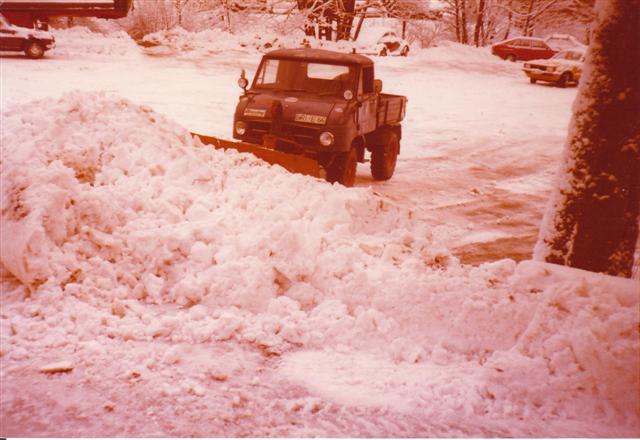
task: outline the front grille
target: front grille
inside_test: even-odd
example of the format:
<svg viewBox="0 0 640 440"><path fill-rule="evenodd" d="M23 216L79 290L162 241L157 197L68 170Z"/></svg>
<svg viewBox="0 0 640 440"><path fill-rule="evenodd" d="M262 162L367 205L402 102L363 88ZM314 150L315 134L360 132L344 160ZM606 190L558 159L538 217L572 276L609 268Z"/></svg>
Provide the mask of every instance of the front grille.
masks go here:
<svg viewBox="0 0 640 440"><path fill-rule="evenodd" d="M318 128L286 123L282 124L281 133L272 133L277 136L290 140L302 145L316 145L319 133ZM271 131L271 122L267 121L248 121L248 127L247 136L253 139L257 139L261 140L264 135L272 132Z"/></svg>
<svg viewBox="0 0 640 440"><path fill-rule="evenodd" d="M300 144L305 145L313 145L317 143L318 135L318 130L315 128L298 125L290 124L284 124L282 129L284 137L291 139Z"/></svg>
<svg viewBox="0 0 640 440"><path fill-rule="evenodd" d="M255 138L261 139L263 135L269 133L271 125L270 122L258 121L248 121L248 136Z"/></svg>

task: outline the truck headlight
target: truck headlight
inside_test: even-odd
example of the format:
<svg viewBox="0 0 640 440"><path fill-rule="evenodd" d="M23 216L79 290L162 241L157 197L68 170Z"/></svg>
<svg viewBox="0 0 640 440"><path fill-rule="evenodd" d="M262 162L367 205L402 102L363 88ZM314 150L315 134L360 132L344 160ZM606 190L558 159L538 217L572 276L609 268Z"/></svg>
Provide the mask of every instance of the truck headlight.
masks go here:
<svg viewBox="0 0 640 440"><path fill-rule="evenodd" d="M553 72L557 70L557 67L555 66L547 66L546 69L548 71Z"/></svg>
<svg viewBox="0 0 640 440"><path fill-rule="evenodd" d="M325 131L320 134L319 138L320 144L326 147L331 146L334 142L334 136L331 132Z"/></svg>
<svg viewBox="0 0 640 440"><path fill-rule="evenodd" d="M235 124L235 130L238 135L244 135L246 132L247 126L245 122L243 121L237 121Z"/></svg>

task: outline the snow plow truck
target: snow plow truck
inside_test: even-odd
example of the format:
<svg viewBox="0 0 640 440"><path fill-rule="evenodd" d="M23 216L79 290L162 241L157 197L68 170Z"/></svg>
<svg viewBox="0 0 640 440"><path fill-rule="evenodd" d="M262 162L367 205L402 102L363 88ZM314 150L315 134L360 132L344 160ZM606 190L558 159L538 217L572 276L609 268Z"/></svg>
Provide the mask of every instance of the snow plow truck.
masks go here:
<svg viewBox="0 0 640 440"><path fill-rule="evenodd" d="M382 82L374 77L374 62L366 56L353 53L344 53L308 48L274 50L264 55L250 86L243 70L237 84L244 90L234 111L233 137L241 142L228 141L208 136L198 135L203 142L219 148L234 148L240 151L252 153L270 163L280 165L290 171L325 178L330 182L336 182L346 186L353 186L358 162L364 163L366 152L370 153L371 174L375 180L389 180L394 173L402 135L401 123L406 113L407 97L382 93Z"/></svg>

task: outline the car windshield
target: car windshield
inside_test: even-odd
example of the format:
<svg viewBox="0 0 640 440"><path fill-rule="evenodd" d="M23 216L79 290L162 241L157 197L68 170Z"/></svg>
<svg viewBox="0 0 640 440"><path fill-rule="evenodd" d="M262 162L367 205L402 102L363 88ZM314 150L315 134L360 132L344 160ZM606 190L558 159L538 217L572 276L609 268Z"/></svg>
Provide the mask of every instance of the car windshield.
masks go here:
<svg viewBox="0 0 640 440"><path fill-rule="evenodd" d="M576 61L580 61L583 55L582 53L574 51L562 51L556 54L555 54L553 58L558 59L562 59Z"/></svg>
<svg viewBox="0 0 640 440"><path fill-rule="evenodd" d="M291 60L267 59L261 65L254 81L253 87L263 89L261 88L290 92L309 92L327 95L343 96L344 91L349 90L354 91L357 71L354 66L335 64L329 64Z"/></svg>

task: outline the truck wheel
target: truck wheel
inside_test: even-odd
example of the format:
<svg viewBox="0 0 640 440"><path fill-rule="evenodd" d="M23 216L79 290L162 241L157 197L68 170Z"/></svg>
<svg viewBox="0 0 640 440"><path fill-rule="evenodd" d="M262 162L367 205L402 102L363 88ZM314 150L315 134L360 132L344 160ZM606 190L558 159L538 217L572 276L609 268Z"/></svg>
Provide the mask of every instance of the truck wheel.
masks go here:
<svg viewBox="0 0 640 440"><path fill-rule="evenodd" d="M392 132L389 136L388 141L385 145L378 146L372 151L371 162L371 171L372 175L375 180L387 180L391 178L395 170L399 148L399 141L396 133Z"/></svg>
<svg viewBox="0 0 640 440"><path fill-rule="evenodd" d="M355 180L357 165L357 152L355 148L353 148L347 153L337 154L332 163L328 166L326 180L332 183L336 182L348 187L353 187Z"/></svg>
<svg viewBox="0 0 640 440"><path fill-rule="evenodd" d="M404 46L401 51L400 55L403 56L407 57L409 52L409 48L408 46Z"/></svg>
<svg viewBox="0 0 640 440"><path fill-rule="evenodd" d="M45 50L41 43L34 41L29 41L26 46L24 50L26 56L32 59L36 59L41 58L44 54Z"/></svg>
<svg viewBox="0 0 640 440"><path fill-rule="evenodd" d="M388 52L386 47L383 47L380 52L379 55L380 56L387 56Z"/></svg>

